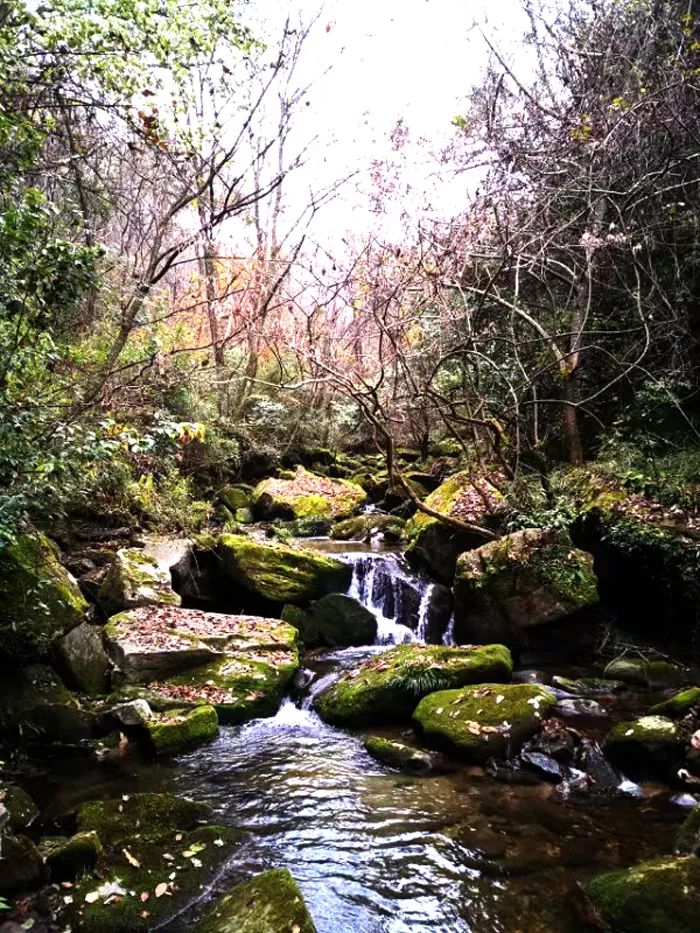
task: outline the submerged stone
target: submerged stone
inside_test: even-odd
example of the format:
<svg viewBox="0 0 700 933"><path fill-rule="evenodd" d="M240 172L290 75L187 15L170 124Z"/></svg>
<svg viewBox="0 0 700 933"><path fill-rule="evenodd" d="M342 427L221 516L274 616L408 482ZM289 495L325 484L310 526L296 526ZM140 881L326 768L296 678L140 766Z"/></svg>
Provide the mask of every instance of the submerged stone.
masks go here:
<svg viewBox="0 0 700 933"><path fill-rule="evenodd" d="M234 887L230 894L215 901L198 923L199 933L316 933L316 929L299 889L290 872L285 869L273 869L258 875Z"/></svg>
<svg viewBox="0 0 700 933"><path fill-rule="evenodd" d="M631 868L605 874L594 879L587 886L587 893L603 920L614 933L697 933L700 925L700 859L666 857L642 863Z"/></svg>
<svg viewBox="0 0 700 933"><path fill-rule="evenodd" d="M309 472L302 467L298 467L288 478L268 478L256 486L251 497L253 510L257 517L264 520L277 518L288 520L313 517L339 520L350 516L365 503L367 495L361 487L347 480L326 478Z"/></svg>
<svg viewBox="0 0 700 933"><path fill-rule="evenodd" d="M217 551L223 563L224 573L234 581L256 595L273 602L282 603L297 603L312 600L334 591L344 591L350 583L351 573L349 566L338 560L313 551L294 548L279 544L263 543L244 536L223 535L218 538Z"/></svg>
<svg viewBox="0 0 700 933"><path fill-rule="evenodd" d="M508 649L500 645L490 645L478 647L462 647L402 645L383 652L344 674L326 690L315 698L314 706L321 718L330 723L344 725L358 725L378 722L407 721L420 699L433 691L466 685L510 679L512 660Z"/></svg>
<svg viewBox="0 0 700 933"><path fill-rule="evenodd" d="M555 704L555 697L544 688L533 685L484 684L433 693L421 700L413 714L413 720L427 744L444 748L462 758L473 761L482 761L490 757L508 757L518 751L525 740L539 731L542 722Z"/></svg>
<svg viewBox="0 0 700 933"><path fill-rule="evenodd" d="M0 646L3 652L11 657L25 660L39 660L48 656L53 641L80 623L87 608L87 604L75 580L60 563L58 547L44 535L38 533L20 535L0 550L0 591L2 595L2 613L0 617Z"/></svg>
<svg viewBox="0 0 700 933"><path fill-rule="evenodd" d="M537 628L575 616L577 628L572 630L576 636L581 623L581 613L597 604L598 597L592 559L589 554L574 547L566 533L554 530L528 529L507 535L460 555L457 561L455 576L455 637L457 641L500 642L516 648L527 644L538 636ZM573 634L567 630L568 636L565 640L571 640Z"/></svg>

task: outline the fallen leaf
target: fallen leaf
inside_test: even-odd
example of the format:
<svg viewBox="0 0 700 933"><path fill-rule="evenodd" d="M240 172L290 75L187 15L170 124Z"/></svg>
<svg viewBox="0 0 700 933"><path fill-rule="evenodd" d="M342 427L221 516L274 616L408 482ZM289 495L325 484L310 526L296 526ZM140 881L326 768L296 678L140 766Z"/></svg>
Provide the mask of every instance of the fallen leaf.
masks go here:
<svg viewBox="0 0 700 933"><path fill-rule="evenodd" d="M140 896L140 899L142 903L147 901L150 897L150 893L146 891L143 891Z"/></svg>
<svg viewBox="0 0 700 933"><path fill-rule="evenodd" d="M165 882L161 882L156 886L155 890L155 894L156 898L158 898L166 894L169 894L168 887L170 886Z"/></svg>
<svg viewBox="0 0 700 933"><path fill-rule="evenodd" d="M122 850L125 857L129 864L136 868L140 868L140 862L125 848Z"/></svg>

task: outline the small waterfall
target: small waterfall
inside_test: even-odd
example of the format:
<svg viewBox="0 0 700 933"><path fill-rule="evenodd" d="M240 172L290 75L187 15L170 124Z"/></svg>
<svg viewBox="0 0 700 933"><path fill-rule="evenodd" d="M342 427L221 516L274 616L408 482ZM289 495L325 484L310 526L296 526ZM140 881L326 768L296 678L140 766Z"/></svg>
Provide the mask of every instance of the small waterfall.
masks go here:
<svg viewBox="0 0 700 933"><path fill-rule="evenodd" d="M419 607L418 616L417 635L418 641L427 642L429 618L430 603L435 584L429 584L425 589L422 595Z"/></svg>
<svg viewBox="0 0 700 933"><path fill-rule="evenodd" d="M454 633L454 627L455 623L454 612L451 615L443 636L442 643L447 646L455 646L456 644Z"/></svg>
<svg viewBox="0 0 700 933"><path fill-rule="evenodd" d="M377 644L398 644L422 640L427 629L428 600L433 584L409 573L396 554L363 554L347 555L346 559L352 564L353 574L348 594L358 600L376 616L378 624Z"/></svg>

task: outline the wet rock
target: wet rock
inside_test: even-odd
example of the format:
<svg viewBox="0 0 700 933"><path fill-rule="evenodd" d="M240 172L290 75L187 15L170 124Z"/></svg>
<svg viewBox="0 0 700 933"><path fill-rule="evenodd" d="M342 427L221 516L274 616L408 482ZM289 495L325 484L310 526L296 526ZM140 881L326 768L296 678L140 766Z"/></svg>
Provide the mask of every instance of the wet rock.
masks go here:
<svg viewBox="0 0 700 933"><path fill-rule="evenodd" d="M370 659L344 674L327 689L315 697L314 705L321 718L330 723L342 725L358 725L367 723L407 721L421 698L436 690L509 678L512 667L511 655L504 646L492 645L474 648L458 648L442 646L400 645Z"/></svg>
<svg viewBox="0 0 700 933"><path fill-rule="evenodd" d="M686 809L693 809L698 803L698 799L691 794L687 793L674 794L670 799L670 802L676 806Z"/></svg>
<svg viewBox="0 0 700 933"><path fill-rule="evenodd" d="M605 669L605 677L616 679L630 685L659 689L676 686L683 683L686 675L685 670L678 665L665 661L649 661L643 658L624 657L610 662Z"/></svg>
<svg viewBox="0 0 700 933"><path fill-rule="evenodd" d="M695 933L700 927L700 859L667 857L645 862L628 869L613 872L597 877L587 885L587 893L605 923L617 933Z"/></svg>
<svg viewBox="0 0 700 933"><path fill-rule="evenodd" d="M51 881L73 881L85 873L93 870L102 851L102 845L96 832L92 831L77 834L69 838L57 837L44 838L41 842L41 848Z"/></svg>
<svg viewBox="0 0 700 933"><path fill-rule="evenodd" d="M570 694L585 697L593 697L603 695L612 695L625 689L625 685L622 681L599 678L586 678L572 679L555 674L551 681L553 686Z"/></svg>
<svg viewBox="0 0 700 933"><path fill-rule="evenodd" d="M605 755L626 774L633 776L648 774L654 774L667 777L673 765L679 761L683 752L683 741L678 727L672 720L659 716L646 716L636 720L617 724L608 734L603 745Z"/></svg>
<svg viewBox="0 0 700 933"><path fill-rule="evenodd" d="M351 570L349 566L338 560L313 551L292 548L279 544L262 543L240 535L220 535L217 544L217 552L221 560L225 575L254 594L272 602L283 603L300 603L319 598L327 593L345 591L350 582Z"/></svg>
<svg viewBox="0 0 700 933"><path fill-rule="evenodd" d="M218 731L218 719L216 711L213 706L198 706L192 709L174 709L153 715L144 723L151 744L155 752L160 755L176 754L213 739Z"/></svg>
<svg viewBox="0 0 700 933"><path fill-rule="evenodd" d="M518 751L524 742L541 729L541 724L553 707L555 699L545 688L527 685L484 684L460 689L435 692L421 700L413 714L413 721L427 744L445 749L461 758L478 762L492 756L506 758Z"/></svg>
<svg viewBox="0 0 700 933"><path fill-rule="evenodd" d="M598 718L605 717L606 713L603 707L593 700L584 698L567 698L563 699L559 699L556 706L555 714L565 717L585 717Z"/></svg>
<svg viewBox="0 0 700 933"><path fill-rule="evenodd" d="M96 718L92 712L83 709L76 698L70 693L52 668L37 664L6 673L0 680L0 732L37 740L70 743L90 738L96 731Z"/></svg>
<svg viewBox="0 0 700 933"><path fill-rule="evenodd" d="M564 772L560 764L553 758L540 752L527 750L523 750L520 755L521 762L527 767L543 778L554 783L560 783L564 777Z"/></svg>
<svg viewBox="0 0 700 933"><path fill-rule="evenodd" d="M401 771L412 774L418 774L439 773L449 769L447 762L440 756L433 752L407 745L397 741L375 736L367 736L364 741L364 747L373 758L382 763Z"/></svg>
<svg viewBox="0 0 700 933"><path fill-rule="evenodd" d="M252 507L255 515L262 520L279 519L290 520L309 517L339 520L350 516L365 503L367 495L361 487L347 480L331 479L310 473L301 466L288 479L272 478L265 480L256 486L251 496Z"/></svg>
<svg viewBox="0 0 700 933"><path fill-rule="evenodd" d="M527 743L524 750L538 752L553 759L561 764L569 764L573 759L577 749L578 734L567 728L556 719L548 719L543 724L542 730Z"/></svg>
<svg viewBox="0 0 700 933"><path fill-rule="evenodd" d="M568 635L567 643L575 636L576 642L585 628L583 614L597 604L598 597L592 559L589 554L574 547L566 533L553 530L528 529L507 535L460 555L457 561L455 576L455 637L458 642L501 642L512 648L530 647L538 635L537 629L565 619L571 619L572 628Z"/></svg>
<svg viewBox="0 0 700 933"><path fill-rule="evenodd" d="M700 856L700 805L696 805L687 816L680 828L676 836L673 850L675 855L685 855Z"/></svg>
<svg viewBox="0 0 700 933"><path fill-rule="evenodd" d="M105 577L98 595L99 604L108 615L122 611L150 605L180 606L181 597L173 591L171 576L168 568L161 565L156 557L146 551L133 548L126 548L119 550Z"/></svg>
<svg viewBox="0 0 700 933"><path fill-rule="evenodd" d="M112 665L104 646L102 629L84 622L72 630L56 643L56 664L66 680L70 685L87 694L100 694L108 692Z"/></svg>
<svg viewBox="0 0 700 933"><path fill-rule="evenodd" d="M5 824L11 832L21 832L29 828L39 815L40 811L30 796L21 788L15 785L5 783L0 781L0 803L4 808L6 812ZM0 820L0 826L4 825Z"/></svg>
<svg viewBox="0 0 700 933"><path fill-rule="evenodd" d="M541 778L531 770L517 765L513 761L506 762L493 758L489 758L484 765L484 769L490 778L500 783L518 786L537 786L541 784Z"/></svg>
<svg viewBox="0 0 700 933"><path fill-rule="evenodd" d="M675 694L668 699L652 707L651 714L666 716L674 719L683 717L692 710L700 709L700 687L693 687Z"/></svg>
<svg viewBox="0 0 700 933"><path fill-rule="evenodd" d="M406 527L406 533L409 543L406 554L411 563L425 569L440 582L451 584L454 576L457 557L461 553L484 544L484 537L477 533L456 529L419 511L411 518ZM485 527L493 527L498 524L500 511L503 505L503 496L485 477L476 476L468 470L453 475L425 498L426 505L442 514L462 519L466 522Z"/></svg>
<svg viewBox="0 0 700 933"><path fill-rule="evenodd" d="M2 869L0 873L0 895L11 894L15 892L38 886L44 879L45 873L43 860L37 848L30 839L22 835L2 835L1 844Z"/></svg>
<svg viewBox="0 0 700 933"><path fill-rule="evenodd" d="M623 780L622 776L610 763L606 758L597 742L585 738L581 744L577 758L577 762L586 773L588 784L587 790L597 793L608 795L613 795L618 791Z"/></svg>
<svg viewBox="0 0 700 933"><path fill-rule="evenodd" d="M374 643L377 635L377 621L375 616L357 600L350 596L338 594L329 594L314 603L303 630L303 639L306 647L311 648L319 646L338 647L369 645Z"/></svg>
<svg viewBox="0 0 700 933"><path fill-rule="evenodd" d="M3 599L2 614L0 618L0 645L2 652L13 658L24 660L39 660L48 656L53 641L80 623L87 608L87 604L75 580L60 563L58 548L45 535L37 534L20 535L0 551L0 590Z"/></svg>
<svg viewBox="0 0 700 933"><path fill-rule="evenodd" d="M369 541L374 537L381 536L387 541L397 542L402 539L405 523L402 519L392 515L377 513L371 513L340 521L330 529L330 537L335 540Z"/></svg>
<svg viewBox="0 0 700 933"><path fill-rule="evenodd" d="M274 869L258 875L234 887L230 893L214 902L198 923L199 933L281 933L285 931L292 933L316 933L316 928L300 891L290 872L285 869Z"/></svg>
<svg viewBox="0 0 700 933"><path fill-rule="evenodd" d="M447 587L441 584L434 584L429 591L426 611L425 640L431 644L441 644L451 618L453 609L453 598L452 591Z"/></svg>

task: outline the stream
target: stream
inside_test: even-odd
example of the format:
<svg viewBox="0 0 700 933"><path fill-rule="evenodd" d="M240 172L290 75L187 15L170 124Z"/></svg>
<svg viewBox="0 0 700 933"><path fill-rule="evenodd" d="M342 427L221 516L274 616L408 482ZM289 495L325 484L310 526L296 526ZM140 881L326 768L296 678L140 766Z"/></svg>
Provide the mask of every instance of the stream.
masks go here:
<svg viewBox="0 0 700 933"><path fill-rule="evenodd" d="M410 573L396 554L346 551L354 571L350 591L377 615L379 626L377 645L314 654L306 663L317 677L304 700L285 699L276 716L222 729L214 742L164 763L148 764L131 754L103 769L81 768L61 780L58 765L51 769L52 784L42 790L64 808L85 798L146 790L169 790L211 803L217 820L249 831L217 883L223 892L239 877L271 867L288 867L299 884L320 933L574 933L578 929L568 903L577 883L592 875L668 851L684 810L673 802L671 790L660 785L634 786L634 793L606 795L579 791L567 783L502 783L478 767L457 767L450 773L420 777L404 776L377 763L363 750L362 735L325 725L311 709L311 697L343 669L395 643L423 639L432 583ZM649 706L651 696L628 691L601 701L603 714L567 721L588 736L600 738L612 723ZM173 933L197 929L197 907L166 926ZM410 736L410 729L401 727L370 730L389 737ZM574 676L592 674L581 667L549 671ZM443 639L450 638L447 619Z"/></svg>

